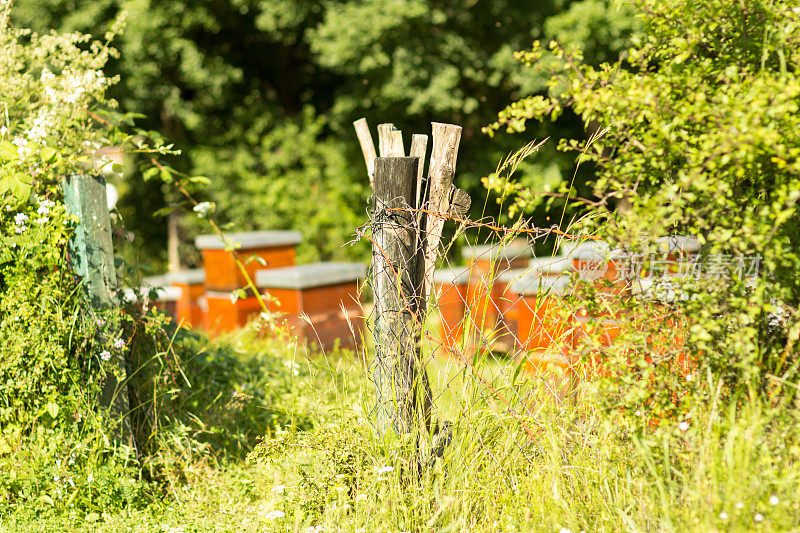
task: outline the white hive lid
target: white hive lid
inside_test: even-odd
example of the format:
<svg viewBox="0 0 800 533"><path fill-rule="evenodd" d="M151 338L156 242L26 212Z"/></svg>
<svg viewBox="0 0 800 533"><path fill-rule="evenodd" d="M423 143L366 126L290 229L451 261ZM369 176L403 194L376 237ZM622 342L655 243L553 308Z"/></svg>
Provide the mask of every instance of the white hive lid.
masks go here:
<svg viewBox="0 0 800 533"><path fill-rule="evenodd" d="M513 293L525 295L542 294L551 294L556 295L563 294L570 285L572 280L570 276L566 275L557 277L542 277L538 275L528 275L517 280L512 283L510 289Z"/></svg>
<svg viewBox="0 0 800 533"><path fill-rule="evenodd" d="M514 240L508 243L494 243L475 245L469 245L462 247L462 256L467 259L476 260L491 260L498 259L511 260L523 257L528 257L532 256L532 249L527 241L523 240Z"/></svg>
<svg viewBox="0 0 800 533"><path fill-rule="evenodd" d="M255 278L256 286L260 288L304 289L338 284L356 281L364 278L367 268L361 263L349 263L321 262L311 264L291 266L279 268L257 270Z"/></svg>
<svg viewBox="0 0 800 533"><path fill-rule="evenodd" d="M470 279L470 269L466 267L455 267L457 268L438 269L434 271L433 280L436 285L446 284L451 285L466 285Z"/></svg>
<svg viewBox="0 0 800 533"><path fill-rule="evenodd" d="M279 230L271 230L269 231L258 231L248 232L226 233L225 237L230 240L236 249L249 249L278 246L294 245L299 244L302 240L302 235L299 231ZM219 235L208 234L197 236L195 240L196 247L201 250L223 250L227 247Z"/></svg>
<svg viewBox="0 0 800 533"><path fill-rule="evenodd" d="M673 253L677 252L682 253L693 253L699 251L700 247L700 243L698 239L694 237L681 235L674 235L672 236L662 237L657 240L659 249L668 253Z"/></svg>

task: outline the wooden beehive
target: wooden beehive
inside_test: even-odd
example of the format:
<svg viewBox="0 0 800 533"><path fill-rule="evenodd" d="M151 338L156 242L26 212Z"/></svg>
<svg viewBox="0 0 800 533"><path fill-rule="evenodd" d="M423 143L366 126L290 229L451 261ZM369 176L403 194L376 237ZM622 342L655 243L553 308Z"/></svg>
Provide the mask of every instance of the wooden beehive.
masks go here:
<svg viewBox="0 0 800 533"><path fill-rule="evenodd" d="M354 348L360 346L363 327L363 313L360 301L358 284L364 277L366 269L362 263L315 263L310 264L257 271L256 276L257 287L269 295L268 305L271 311L283 314L283 322L292 327L307 341L329 349L338 341L342 347Z"/></svg>

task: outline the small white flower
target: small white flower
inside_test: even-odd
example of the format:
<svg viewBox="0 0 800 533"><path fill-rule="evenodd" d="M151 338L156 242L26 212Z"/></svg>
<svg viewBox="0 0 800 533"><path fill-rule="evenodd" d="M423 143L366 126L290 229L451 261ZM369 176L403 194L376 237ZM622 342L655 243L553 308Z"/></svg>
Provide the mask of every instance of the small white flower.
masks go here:
<svg viewBox="0 0 800 533"><path fill-rule="evenodd" d="M120 338L115 340L113 346L114 344L114 348L120 349L124 348L126 344L124 340Z"/></svg>
<svg viewBox="0 0 800 533"><path fill-rule="evenodd" d="M277 494L281 494L285 493L287 487L284 485L276 485L270 490L274 493Z"/></svg>
<svg viewBox="0 0 800 533"><path fill-rule="evenodd" d="M694 378L692 374L687 374L686 377L686 381L690 382L693 381Z"/></svg>
<svg viewBox="0 0 800 533"><path fill-rule="evenodd" d="M686 421L681 421L678 425L678 427L680 430L685 432L686 431L689 429L689 423Z"/></svg>
<svg viewBox="0 0 800 533"><path fill-rule="evenodd" d="M380 475L394 471L394 467L390 466L384 466L380 468L377 471L379 475Z"/></svg>
<svg viewBox="0 0 800 533"><path fill-rule="evenodd" d="M286 514L282 511L278 510L274 510L267 513L266 512L265 518L268 520L273 520L284 517L285 515Z"/></svg>
<svg viewBox="0 0 800 533"><path fill-rule="evenodd" d="M74 482L72 478L71 477L67 479L68 482L71 487L74 487Z"/></svg>
<svg viewBox="0 0 800 533"><path fill-rule="evenodd" d="M202 202L197 204L197 205L193 207L193 211L197 213L200 218L206 218L210 212L212 212L214 205L212 202Z"/></svg>
<svg viewBox="0 0 800 533"><path fill-rule="evenodd" d="M44 224L48 222L50 218L46 217L41 217L39 218L38 218L34 221L38 224Z"/></svg>
<svg viewBox="0 0 800 533"><path fill-rule="evenodd" d="M722 511L719 516L720 519L723 520L727 520L728 518L728 514L724 511Z"/></svg>
<svg viewBox="0 0 800 533"><path fill-rule="evenodd" d="M764 516L760 513L756 513L756 514L754 517L754 521L756 522L760 522L764 520Z"/></svg>
<svg viewBox="0 0 800 533"><path fill-rule="evenodd" d="M571 533L571 530L567 529L569 528L562 527L559 531L559 533Z"/></svg>
<svg viewBox="0 0 800 533"><path fill-rule="evenodd" d="M362 502L367 500L367 495L362 493L363 494L358 494L355 499L357 503L358 502Z"/></svg>
<svg viewBox="0 0 800 533"><path fill-rule="evenodd" d="M28 222L29 218L27 214L23 213L19 212L21 213L17 213L14 217L14 220L16 225L23 225L27 220Z"/></svg>
<svg viewBox="0 0 800 533"><path fill-rule="evenodd" d="M737 502L735 505L736 509L742 509L744 506L745 505L741 502Z"/></svg>
<svg viewBox="0 0 800 533"><path fill-rule="evenodd" d="M769 499L770 506L771 505L778 505L779 501L780 502L779 498L775 495L771 495Z"/></svg>
<svg viewBox="0 0 800 533"><path fill-rule="evenodd" d="M106 321L102 319L98 319L97 322L98 327L101 327L105 325L106 323Z"/></svg>
<svg viewBox="0 0 800 533"><path fill-rule="evenodd" d="M103 361L107 361L111 358L111 354L109 351L105 350L100 353L100 357Z"/></svg>
<svg viewBox="0 0 800 533"><path fill-rule="evenodd" d="M22 234L25 230L26 232L27 228L25 225L20 225L22 226L18 226L14 229L17 234Z"/></svg>
<svg viewBox="0 0 800 533"><path fill-rule="evenodd" d="M323 526L318 525L316 526L308 526L305 531L309 533L320 533L324 531L324 530Z"/></svg>
<svg viewBox="0 0 800 533"><path fill-rule="evenodd" d="M340 480L344 479L346 476L343 474L336 474L335 477L335 479Z"/></svg>
<svg viewBox="0 0 800 533"><path fill-rule="evenodd" d="M49 209L48 207L44 205L40 205L37 210L37 214L44 216L45 215L49 214Z"/></svg>
<svg viewBox="0 0 800 533"><path fill-rule="evenodd" d="M87 478L87 482L89 483L92 483L94 481L94 477L92 473L91 472Z"/></svg>
<svg viewBox="0 0 800 533"><path fill-rule="evenodd" d="M347 489L347 487L341 486L336 486L335 489L337 492L341 493L346 491Z"/></svg>

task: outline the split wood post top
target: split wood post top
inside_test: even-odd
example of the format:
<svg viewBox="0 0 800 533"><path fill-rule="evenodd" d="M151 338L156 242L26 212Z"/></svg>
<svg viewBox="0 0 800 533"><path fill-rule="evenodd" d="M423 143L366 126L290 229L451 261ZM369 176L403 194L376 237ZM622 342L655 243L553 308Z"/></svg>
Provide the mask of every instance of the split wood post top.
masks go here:
<svg viewBox="0 0 800 533"><path fill-rule="evenodd" d="M462 216L468 211L470 202L467 194L453 186L458 150L461 138L462 130L460 126L450 124L432 123L433 142L428 173L428 198L426 206L428 212L424 275L426 296L430 294L440 241L445 220L450 215Z"/></svg>

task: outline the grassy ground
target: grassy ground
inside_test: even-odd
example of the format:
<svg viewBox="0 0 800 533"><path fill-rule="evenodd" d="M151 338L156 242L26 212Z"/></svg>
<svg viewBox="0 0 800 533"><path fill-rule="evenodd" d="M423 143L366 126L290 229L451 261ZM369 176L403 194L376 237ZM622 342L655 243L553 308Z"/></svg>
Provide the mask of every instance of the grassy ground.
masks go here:
<svg viewBox="0 0 800 533"><path fill-rule="evenodd" d="M217 341L236 352L252 374L253 387L272 387L257 406L242 407L242 398L228 402L241 423L230 426L229 432L247 432L248 408L281 409L282 414L258 443L252 437L243 451L219 449L207 454L186 454L182 478L165 483L147 505L133 505L119 513L86 515L78 509L54 516L27 507L2 520L3 531L319 531L702 531L797 530L800 526L798 423L755 402L735 410L712 405L672 438L658 440L622 435L614 421L585 404L565 405L553 401L540 380L519 373L512 361L488 358L471 371L454 360L438 359L429 367L440 417L453 423L453 439L440 458L432 459L420 478L411 474L398 442L378 439L370 423L370 387L363 362L352 354L338 353L307 358L303 350L290 342L262 341L246 334ZM269 365L257 358L270 358Z"/></svg>

